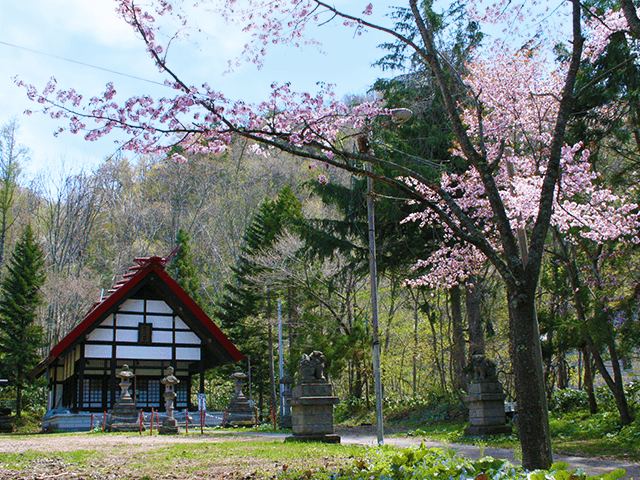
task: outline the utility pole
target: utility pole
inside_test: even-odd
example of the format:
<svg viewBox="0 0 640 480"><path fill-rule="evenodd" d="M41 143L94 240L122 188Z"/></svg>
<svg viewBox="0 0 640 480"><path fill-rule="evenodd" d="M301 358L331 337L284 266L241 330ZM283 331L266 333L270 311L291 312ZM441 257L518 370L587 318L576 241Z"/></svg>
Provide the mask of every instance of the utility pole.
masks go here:
<svg viewBox="0 0 640 480"><path fill-rule="evenodd" d="M283 394L284 388L284 384L280 382L284 376L283 361L283 333L282 310L281 299L278 299L278 341L279 363L279 401L280 415L282 416L284 413L284 398Z"/></svg>
<svg viewBox="0 0 640 480"><path fill-rule="evenodd" d="M381 373L379 330L378 325L377 265L376 256L374 190L372 176L367 176L368 191L367 196L368 232L370 279L372 332L373 364L374 381L376 404L377 442L380 447L384 444L383 403ZM358 149L361 154L373 157L374 153L370 143L371 125L367 123L363 131L357 138ZM413 114L411 110L404 108L391 109L391 119L395 124L400 125L410 119ZM364 169L371 174L372 170L371 162L367 162Z"/></svg>
<svg viewBox="0 0 640 480"><path fill-rule="evenodd" d="M372 342L373 356L373 365L375 396L376 414L376 424L377 442L380 447L384 444L383 408L382 401L382 389L380 359L380 346L378 328L377 264L376 259L375 224L375 217L374 196L373 179L368 176L367 181L368 190L367 197L368 229L371 305ZM358 148L360 153L373 156L373 152L370 146L369 137L371 125L367 124L363 133L357 139ZM371 162L367 162L365 168L367 172L372 172Z"/></svg>
<svg viewBox="0 0 640 480"><path fill-rule="evenodd" d="M384 444L383 410L382 397L382 389L380 359L380 346L378 328L378 315L377 270L375 232L375 218L374 197L373 178L367 177L368 192L367 197L368 226L369 248L370 283L371 297L372 334L373 354L373 368L375 388L376 403L377 433L377 441L379 446ZM367 171L371 171L371 164L367 162Z"/></svg>

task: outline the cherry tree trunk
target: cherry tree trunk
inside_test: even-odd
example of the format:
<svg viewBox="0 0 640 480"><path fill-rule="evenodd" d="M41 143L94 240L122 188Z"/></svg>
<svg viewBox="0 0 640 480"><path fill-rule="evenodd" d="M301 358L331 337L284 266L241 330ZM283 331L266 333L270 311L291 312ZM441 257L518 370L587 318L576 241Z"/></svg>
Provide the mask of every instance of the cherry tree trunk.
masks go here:
<svg viewBox="0 0 640 480"><path fill-rule="evenodd" d="M453 366L454 389L458 390L467 390L467 384L464 371L466 364L465 343L461 304L461 294L459 285L454 285L449 290L451 314L452 326L452 336L451 359Z"/></svg>
<svg viewBox="0 0 640 480"><path fill-rule="evenodd" d="M592 362L590 352L588 346L585 344L582 348L583 357L584 361L584 389L586 390L588 397L590 413L594 414L598 413L598 409L597 402L595 396L593 382L593 375Z"/></svg>
<svg viewBox="0 0 640 480"><path fill-rule="evenodd" d="M512 363L515 376L515 391L518 405L517 426L521 444L523 457L522 462L523 467L530 470L542 468L547 469L553 464L549 427L547 402L544 382L540 338L534 299L535 288L522 281L524 287L509 289L508 296L510 323L510 346Z"/></svg>
<svg viewBox="0 0 640 480"><path fill-rule="evenodd" d="M471 276L468 280L465 286L465 301L467 313L467 319L469 335L469 357L475 354L485 354L485 340L483 320L480 307L481 301L481 297L480 286L476 277Z"/></svg>
<svg viewBox="0 0 640 480"><path fill-rule="evenodd" d="M622 425L630 425L634 420L628 405L624 388L624 382L617 353L616 343L611 337L607 342L609 350L612 368L614 375L614 379L615 389L612 389L621 418Z"/></svg>

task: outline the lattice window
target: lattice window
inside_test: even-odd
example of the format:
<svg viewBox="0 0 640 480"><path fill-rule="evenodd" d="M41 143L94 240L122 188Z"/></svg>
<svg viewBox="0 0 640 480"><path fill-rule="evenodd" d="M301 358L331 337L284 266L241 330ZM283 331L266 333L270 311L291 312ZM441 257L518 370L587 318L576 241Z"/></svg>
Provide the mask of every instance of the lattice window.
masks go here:
<svg viewBox="0 0 640 480"><path fill-rule="evenodd" d="M83 387L83 405L85 408L102 407L104 381L102 377L85 377Z"/></svg>
<svg viewBox="0 0 640 480"><path fill-rule="evenodd" d="M157 408L161 405L160 388L160 381L157 379L153 379L142 377L136 378L136 406L143 408L147 408L152 407Z"/></svg>
<svg viewBox="0 0 640 480"><path fill-rule="evenodd" d="M187 408L188 392L188 379L183 378L179 380L181 382L175 386L174 390L176 394L175 407L177 409L182 409Z"/></svg>

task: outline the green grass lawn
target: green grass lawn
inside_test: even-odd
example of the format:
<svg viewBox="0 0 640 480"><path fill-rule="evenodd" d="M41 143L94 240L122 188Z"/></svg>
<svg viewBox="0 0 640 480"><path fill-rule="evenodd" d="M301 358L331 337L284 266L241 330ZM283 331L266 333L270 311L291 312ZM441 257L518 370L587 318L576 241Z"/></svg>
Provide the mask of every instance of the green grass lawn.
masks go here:
<svg viewBox="0 0 640 480"><path fill-rule="evenodd" d="M117 443L128 439L126 434L80 434L46 435L48 450L33 448L14 453L0 454L0 478L16 480L53 478L94 480L119 479L150 480L155 479L185 479L262 480L271 479L294 480L421 480L440 478L453 480L484 479L524 480L530 478L565 480L572 477L564 465L556 465L548 472L542 472L533 477L506 461L488 457L478 460L471 460L455 456L453 452L442 449L431 449L423 446L400 449L389 447L366 447L313 443L284 443L280 441L240 440L218 433L203 435L183 435L174 439L181 443L163 444L143 443L147 436L130 438L127 445ZM91 447L57 451L55 445L63 449L66 443L92 437ZM622 471L615 471L598 478L615 480L621 477ZM29 437L11 436L12 441L29 440ZM596 477L579 477L583 479L596 479Z"/></svg>

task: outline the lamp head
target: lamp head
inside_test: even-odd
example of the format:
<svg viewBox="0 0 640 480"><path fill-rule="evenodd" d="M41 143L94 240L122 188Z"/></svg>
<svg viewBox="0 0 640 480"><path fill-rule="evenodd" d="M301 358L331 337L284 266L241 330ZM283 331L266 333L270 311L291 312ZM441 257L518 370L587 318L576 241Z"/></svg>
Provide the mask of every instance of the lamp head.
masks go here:
<svg viewBox="0 0 640 480"><path fill-rule="evenodd" d="M406 122L413 116L413 112L407 108L396 108L391 110L391 120L396 124L402 124Z"/></svg>

